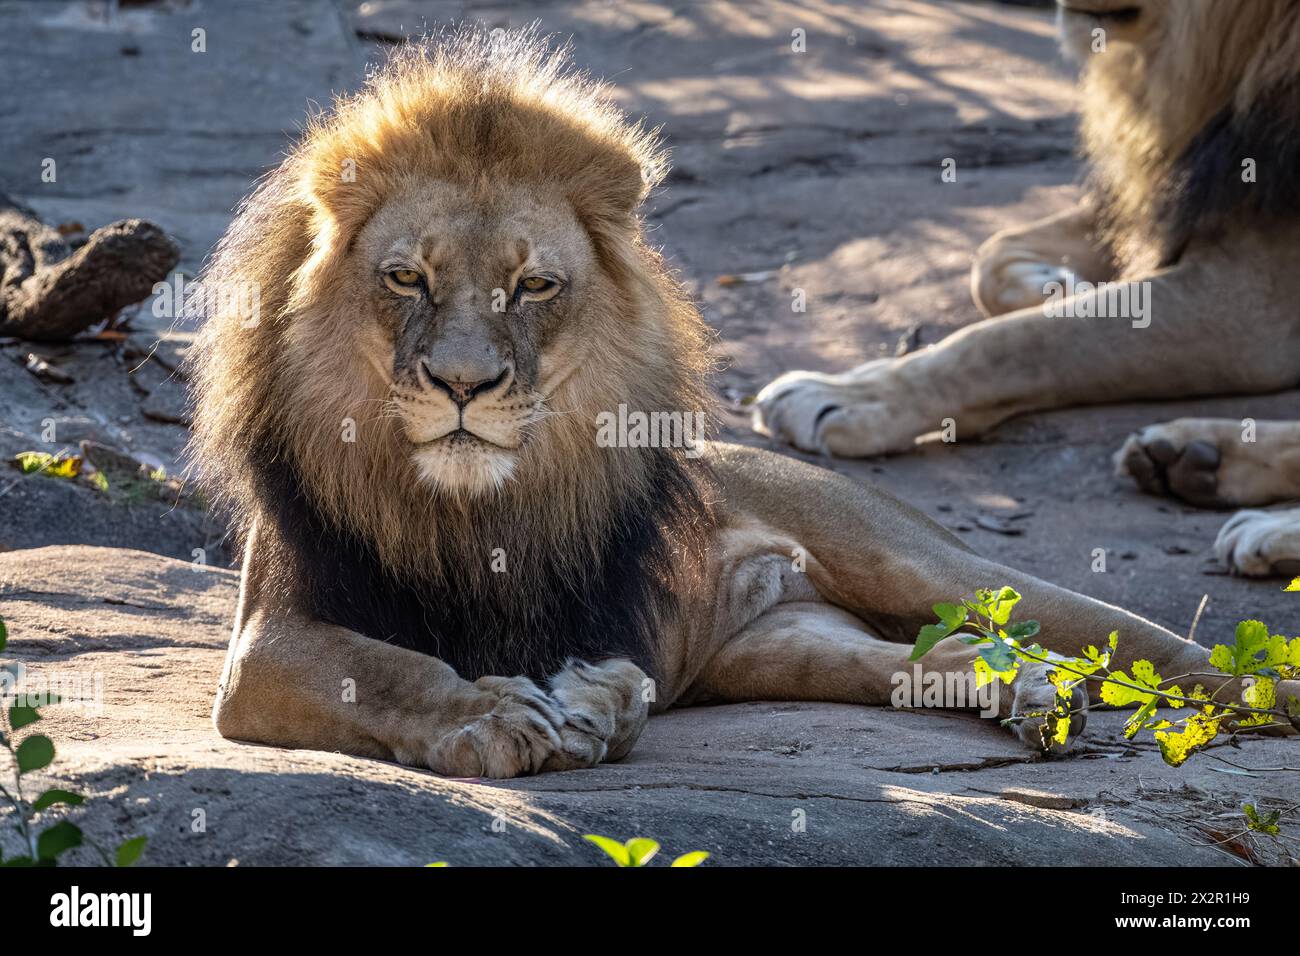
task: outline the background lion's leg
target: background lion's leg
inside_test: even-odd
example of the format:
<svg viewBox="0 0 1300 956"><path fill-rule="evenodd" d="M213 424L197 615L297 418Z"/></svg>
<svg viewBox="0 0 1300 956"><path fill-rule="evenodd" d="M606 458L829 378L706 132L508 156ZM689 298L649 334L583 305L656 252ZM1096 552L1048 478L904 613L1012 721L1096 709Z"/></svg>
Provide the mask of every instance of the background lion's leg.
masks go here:
<svg viewBox="0 0 1300 956"><path fill-rule="evenodd" d="M985 316L994 316L1041 304L1047 297L1047 283L1084 280L1093 283L1115 279L1115 267L1109 252L1098 243L1092 208L1085 204L1081 204L1026 226L1010 228L997 233L984 242L976 252L971 274L971 291L974 302Z"/></svg>
<svg viewBox="0 0 1300 956"><path fill-rule="evenodd" d="M1055 303L1059 315L1042 307L1025 309L968 326L934 346L899 359L874 361L839 376L792 371L762 389L755 404L755 428L807 451L859 457L910 450L920 436L951 427L959 440L974 437L1018 413L1079 405L1222 394L1256 394L1295 386L1300 380L1296 351L1277 344L1300 337L1300 320L1291 304L1300 298L1300 274L1278 268L1266 242L1241 240L1232 248L1200 248L1177 266L1144 279L1082 293ZM1257 324L1276 323L1269 335L1259 335Z"/></svg>

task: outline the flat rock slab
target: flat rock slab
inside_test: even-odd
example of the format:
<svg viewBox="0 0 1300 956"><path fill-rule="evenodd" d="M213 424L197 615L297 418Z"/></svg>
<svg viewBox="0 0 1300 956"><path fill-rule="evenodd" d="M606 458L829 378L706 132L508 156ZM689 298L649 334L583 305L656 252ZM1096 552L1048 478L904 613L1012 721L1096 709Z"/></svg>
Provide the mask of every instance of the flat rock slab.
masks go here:
<svg viewBox="0 0 1300 956"><path fill-rule="evenodd" d="M1148 746L1129 747L1116 737L1119 714L1093 714L1088 743L1069 759L1033 760L1000 728L967 715L816 704L768 702L678 711L654 718L631 756L619 764L511 781L455 780L381 761L239 744L220 739L208 719L238 589L236 574L138 551L70 546L0 554L0 613L10 628L9 657L38 674L102 692L98 706L49 706L39 727L57 743L52 777L92 797L74 816L88 832L106 842L142 833L150 838L145 862L157 865L304 864L604 864L603 856L580 835L653 836L668 854L707 849L713 864L805 865L1242 864L1239 856L1207 846L1206 828L1233 832L1240 803L1260 799L1300 800L1298 775L1267 774L1254 778L1217 773L1209 757L1180 770L1168 769ZM1233 763L1267 767L1296 752L1291 741L1252 741L1232 753Z"/></svg>

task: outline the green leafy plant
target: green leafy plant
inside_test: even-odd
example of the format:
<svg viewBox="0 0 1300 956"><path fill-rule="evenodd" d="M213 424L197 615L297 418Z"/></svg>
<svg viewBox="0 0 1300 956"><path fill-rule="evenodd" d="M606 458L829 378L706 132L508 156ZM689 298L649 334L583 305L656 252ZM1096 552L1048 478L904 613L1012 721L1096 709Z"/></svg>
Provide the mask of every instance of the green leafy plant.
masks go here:
<svg viewBox="0 0 1300 956"><path fill-rule="evenodd" d="M592 834L588 834L583 837L601 849L620 867L643 867L658 854L661 845L656 841L645 837L632 838L623 843L608 837ZM710 854L704 851L694 851L682 855L672 861L670 867L695 867L704 862Z"/></svg>
<svg viewBox="0 0 1300 956"><path fill-rule="evenodd" d="M1110 668L1118 645L1118 632L1112 632L1102 650L1090 645L1076 658L1049 653L1033 640L1041 629L1037 621L1011 622L1010 616L1022 596L1010 587L978 590L973 600L933 606L938 622L921 628L910 659L917 661L948 636L979 648L975 666L978 688L996 679L1010 684L1025 661L1048 665L1048 679L1056 689L1055 703L1049 711L1015 715L1008 722L1041 719L1044 743L1067 741L1073 711L1073 690L1085 680L1099 680L1102 702L1117 707L1135 706L1123 731L1130 740L1143 730L1151 731L1165 761L1176 767L1224 733L1256 732L1289 724L1300 731L1300 701L1293 697L1282 707L1276 699L1276 681L1300 676L1300 640L1272 634L1259 620L1239 623L1233 644L1213 647L1209 663L1220 673L1188 673L1167 678L1156 673L1150 661L1134 660L1129 672ZM1179 682L1226 675L1248 680L1242 703L1217 700L1226 682L1211 694L1198 682L1185 691ZM1186 715L1172 721L1156 714L1161 705L1186 711ZM1300 578L1291 586L1300 591Z"/></svg>
<svg viewBox="0 0 1300 956"><path fill-rule="evenodd" d="M1247 820L1249 830L1264 833L1271 836L1279 836L1280 828L1278 823L1283 813L1280 809L1262 812L1258 811L1255 805L1250 803L1243 805L1243 812Z"/></svg>
<svg viewBox="0 0 1300 956"><path fill-rule="evenodd" d="M38 829L37 820L44 824L49 811L56 806L75 807L86 802L83 796L65 789L49 788L30 800L23 795L24 776L48 767L54 759L55 749L52 741L42 734L29 734L15 744L11 735L41 720L38 708L15 698L2 700L7 720L0 727L0 748L8 753L12 764L12 790L0 783L0 794L12 808L11 821L20 836L26 853L7 859L0 856L0 867L55 866L63 853L84 845L89 846L97 852L105 864L111 866L129 866L139 858L146 844L146 837L137 837L121 843L111 856L68 819L60 819ZM16 683L22 672L16 665L0 665L0 674L8 674ZM0 653L6 648L8 635L5 623L0 618ZM48 702L56 702L57 698L50 696Z"/></svg>

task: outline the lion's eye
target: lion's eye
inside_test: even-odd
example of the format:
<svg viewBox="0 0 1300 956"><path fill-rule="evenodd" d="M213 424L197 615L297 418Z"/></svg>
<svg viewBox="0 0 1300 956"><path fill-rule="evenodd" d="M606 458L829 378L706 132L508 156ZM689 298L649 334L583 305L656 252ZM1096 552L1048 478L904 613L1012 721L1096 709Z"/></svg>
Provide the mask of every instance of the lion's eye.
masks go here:
<svg viewBox="0 0 1300 956"><path fill-rule="evenodd" d="M420 273L415 270L398 268L390 271L388 274L395 283L402 286L413 286L418 284L420 280Z"/></svg>
<svg viewBox="0 0 1300 956"><path fill-rule="evenodd" d="M554 289L558 288L558 283L554 280L545 276L530 276L523 278L520 282L520 291L535 295L547 293Z"/></svg>

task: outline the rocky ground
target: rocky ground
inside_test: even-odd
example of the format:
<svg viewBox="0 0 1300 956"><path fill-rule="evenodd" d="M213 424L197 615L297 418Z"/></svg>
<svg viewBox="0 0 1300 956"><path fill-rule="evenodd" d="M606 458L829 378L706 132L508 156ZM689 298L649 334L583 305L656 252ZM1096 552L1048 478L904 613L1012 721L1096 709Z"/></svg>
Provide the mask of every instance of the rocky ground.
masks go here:
<svg viewBox="0 0 1300 956"><path fill-rule="evenodd" d="M789 367L836 369L937 339L976 318L965 284L972 249L995 229L1062 208L1076 196L1071 77L1056 55L1048 13L994 2L559 2L525 5L469 2L130 2L106 23L101 2L0 3L0 58L19 81L0 85L1 188L74 233L130 216L154 219L179 240L184 273L194 276L241 195L281 156L310 105L356 85L394 40L457 19L508 27L533 21L572 40L576 61L615 83L621 103L666 128L675 170L650 205L651 228L717 328L726 437L752 443L740 400ZM60 773L114 799L86 824L149 833L152 862L597 862L575 833L654 834L672 851L708 848L720 862L1240 862L1182 820L1211 818L1250 797L1296 797L1294 780L1217 773L1213 762L1169 772L1149 750L1120 745L1103 719L1088 751L1068 760L1030 764L998 730L964 717L794 704L754 704L657 717L629 761L597 770L500 785L450 781L376 762L233 745L219 740L205 722L234 594L219 519L156 473L175 475L185 435L184 384L174 370L191 334L149 303L95 340L56 348L0 339L0 453L72 450L85 438L135 456L155 477L110 477L107 492L86 482L0 472L0 593L14 651L30 664L105 675L102 717L50 710ZM1208 551L1223 516L1144 496L1110 474L1109 455L1136 426L1185 414L1296 418L1300 405L1295 394L1068 411L1014 420L983 441L929 447L907 457L827 465L901 494L991 556L1185 631L1203 594L1210 598L1197 635L1223 641L1237 620L1256 616L1293 631L1300 616L1275 583L1225 577ZM1233 760L1277 764L1281 746L1263 742ZM958 182L939 181L943 158L958 160ZM792 289L806 289L807 312L791 311ZM1092 571L1094 548L1108 550L1107 572ZM790 50L794 29L806 31L806 53ZM206 810L206 834L190 828L195 809ZM56 160L55 181L41 179L44 159ZM1007 356L1005 375L1033 356ZM32 353L54 371L28 371ZM807 832L790 827L802 809Z"/></svg>
<svg viewBox="0 0 1300 956"><path fill-rule="evenodd" d="M1114 865L1241 864L1243 856L1278 863L1277 850L1257 836L1209 846L1239 831L1241 801L1300 803L1300 774L1239 776L1228 763L1202 757L1180 771L1166 767L1150 744L1129 745L1118 734L1120 714L1093 714L1088 742L1067 760L1032 760L1011 736L973 716L793 703L761 703L678 711L654 719L630 757L615 765L512 781L452 780L378 761L230 743L215 736L208 719L212 689L221 670L238 575L138 551L67 546L0 554L0 613L8 622L19 662L90 694L102 674L103 705L49 707L40 727L57 742L57 778L93 798L79 819L100 843L140 834L149 836L147 863L180 865L369 864L596 864L604 859L581 835L654 836L669 854L705 849L717 864ZM1231 754L1231 765L1270 766L1293 749L1284 743L1254 740Z"/></svg>

